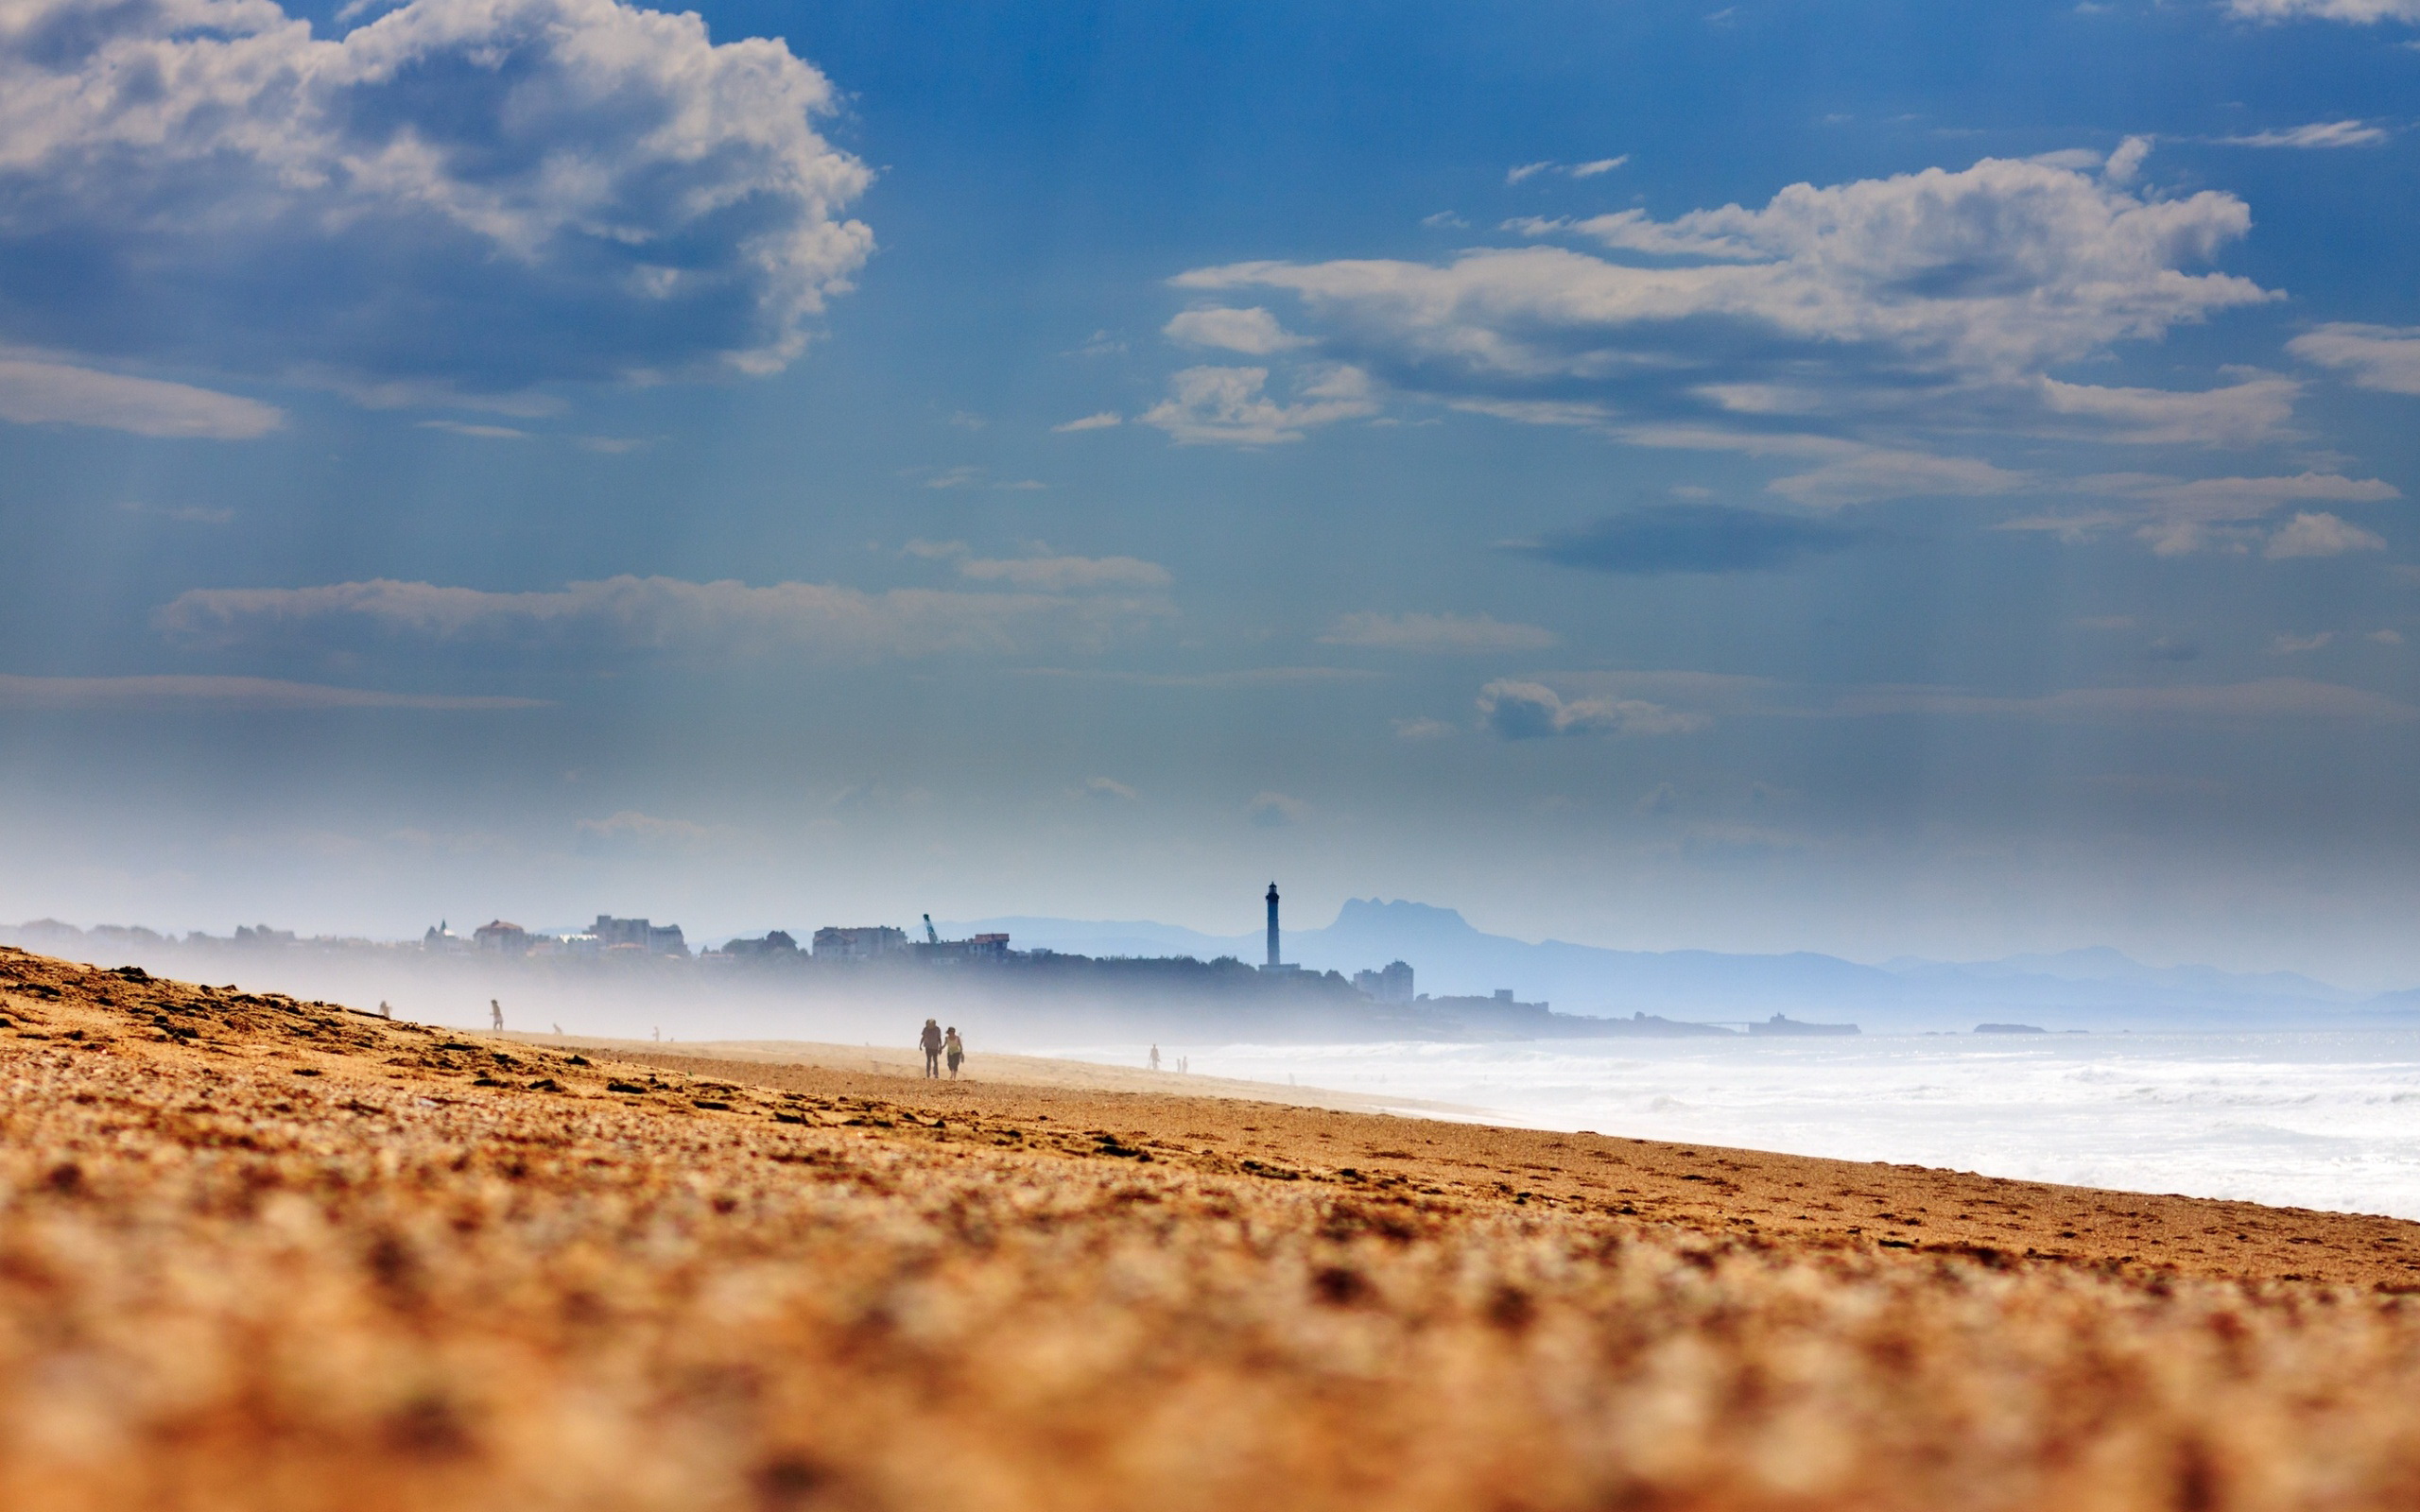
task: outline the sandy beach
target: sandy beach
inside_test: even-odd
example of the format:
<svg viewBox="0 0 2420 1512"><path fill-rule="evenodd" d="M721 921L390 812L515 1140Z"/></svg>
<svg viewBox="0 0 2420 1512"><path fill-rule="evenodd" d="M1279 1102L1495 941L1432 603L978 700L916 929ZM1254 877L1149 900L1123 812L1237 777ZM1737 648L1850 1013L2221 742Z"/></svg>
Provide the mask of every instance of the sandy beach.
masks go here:
<svg viewBox="0 0 2420 1512"><path fill-rule="evenodd" d="M151 980L10 952L0 961L0 1503L12 1507L2377 1507L2409 1505L2420 1476L2420 1426L2404 1407L2420 1380L2420 1226L2385 1219L1995 1180L1971 1175L1401 1117L1312 1091L980 1056L958 1083L924 1080L909 1055L845 1046L565 1044L430 1029L322 1005Z"/></svg>

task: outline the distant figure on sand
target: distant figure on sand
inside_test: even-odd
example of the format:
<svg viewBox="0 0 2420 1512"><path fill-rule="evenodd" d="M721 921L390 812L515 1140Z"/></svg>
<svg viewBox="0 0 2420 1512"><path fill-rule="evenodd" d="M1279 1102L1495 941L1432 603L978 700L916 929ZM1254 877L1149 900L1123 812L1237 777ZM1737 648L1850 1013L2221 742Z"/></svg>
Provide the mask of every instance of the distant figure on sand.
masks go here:
<svg viewBox="0 0 2420 1512"><path fill-rule="evenodd" d="M1155 1043L1150 1047L1148 1061L1149 1069L1155 1073L1161 1070L1161 1056L1158 1048Z"/></svg>
<svg viewBox="0 0 2420 1512"><path fill-rule="evenodd" d="M497 1000L491 1000L492 1021L492 1029L496 1032L502 1032L505 1026L504 1015Z"/></svg>
<svg viewBox="0 0 2420 1512"><path fill-rule="evenodd" d="M392 1012L390 1005L382 999L379 1005L379 1011L382 1018L392 1020Z"/></svg>
<svg viewBox="0 0 2420 1512"><path fill-rule="evenodd" d="M941 1055L944 1045L944 1038L936 1019L927 1018L919 1040L925 1057L925 1074L927 1077L938 1078Z"/></svg>
<svg viewBox="0 0 2420 1512"><path fill-rule="evenodd" d="M946 1062L951 1079L957 1079L965 1055L965 1049L958 1028L951 1025L946 1032L944 1043Z"/></svg>

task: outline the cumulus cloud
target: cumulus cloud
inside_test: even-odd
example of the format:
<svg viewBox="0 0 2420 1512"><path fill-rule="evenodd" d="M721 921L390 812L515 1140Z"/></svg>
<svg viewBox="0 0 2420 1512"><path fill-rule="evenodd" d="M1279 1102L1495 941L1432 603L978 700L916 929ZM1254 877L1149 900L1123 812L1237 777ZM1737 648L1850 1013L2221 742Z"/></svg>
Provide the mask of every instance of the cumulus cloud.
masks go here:
<svg viewBox="0 0 2420 1512"><path fill-rule="evenodd" d="M280 427L285 419L283 410L255 401L186 385L123 375L57 362L0 355L0 418L20 424L60 423L117 430L149 437L233 440L255 438Z"/></svg>
<svg viewBox="0 0 2420 1512"><path fill-rule="evenodd" d="M952 654L1014 654L1042 649L1098 650L1174 615L1165 597L1153 593L989 593L900 590L875 593L834 585L786 583L766 586L625 576L543 592L504 593L382 579L294 589L194 590L178 596L155 614L155 627L175 641L212 645L295 642L322 644L361 641L498 645L584 654L656 654L695 657L795 656L832 663Z"/></svg>
<svg viewBox="0 0 2420 1512"><path fill-rule="evenodd" d="M1535 680L1501 679L1488 683L1479 693L1478 707L1482 726L1508 741L1592 734L1623 735L1660 735L1685 733L1704 729L1711 721L1703 713L1676 710L1643 699L1606 696L1565 698L1554 689Z"/></svg>
<svg viewBox="0 0 2420 1512"><path fill-rule="evenodd" d="M1559 643L1557 635L1539 626L1497 621L1489 615L1415 612L1390 614L1364 611L1343 614L1318 640L1325 644L1419 653L1490 653L1549 648Z"/></svg>
<svg viewBox="0 0 2420 1512"><path fill-rule="evenodd" d="M2337 148L2378 144L2388 139L2387 129L2354 118L2221 138L2227 145L2309 149Z"/></svg>
<svg viewBox="0 0 2420 1512"><path fill-rule="evenodd" d="M2329 512L2298 512L2268 540L2263 555L2273 559L2328 557L2353 552L2386 549L2386 541L2377 534L2349 523Z"/></svg>
<svg viewBox="0 0 2420 1512"><path fill-rule="evenodd" d="M2396 393L2420 394L2420 328L2402 328L2342 322L2325 324L2287 343L2290 353L2320 367L2346 371L2358 387Z"/></svg>
<svg viewBox="0 0 2420 1512"><path fill-rule="evenodd" d="M802 350L808 323L870 254L871 232L843 214L869 182L865 165L823 142L809 121L834 105L826 78L773 40L711 43L702 19L597 0L411 0L337 36L323 37L269 0L16 0L0 28L0 333L60 351L178 361L322 382L374 401L505 393L549 381L776 370Z"/></svg>
<svg viewBox="0 0 2420 1512"><path fill-rule="evenodd" d="M2084 172L2034 162L1987 159L1959 173L1939 169L1826 187L1794 184L1756 210L1731 205L1659 221L1635 209L1571 223L1568 231L1633 262L1552 247L1474 250L1442 266L1386 260L1247 263L1193 270L1175 281L1185 289L1270 288L1296 294L1309 310L1403 367L1469 383L1613 378L1644 366L1712 366L1715 352L1751 340L1789 358L1863 352L1900 367L1960 376L2015 376L2273 297L2248 280L2221 273L2188 273L2249 230L2250 210L2234 196L2206 191L2177 199L2141 199Z"/></svg>
<svg viewBox="0 0 2420 1512"><path fill-rule="evenodd" d="M1170 319L1163 333L1173 340L1189 345L1220 349L1253 356L1265 356L1308 344L1305 338L1286 332L1267 308L1202 308L1184 312Z"/></svg>
<svg viewBox="0 0 2420 1512"><path fill-rule="evenodd" d="M1722 506L1651 507L1530 539L1500 542L1498 548L1554 564L1623 575L1715 574L1777 569L1813 556L1843 549L1860 538L1858 532L1824 522Z"/></svg>
<svg viewBox="0 0 2420 1512"><path fill-rule="evenodd" d="M2266 541L2270 558L2326 555L2384 545L2377 537L2331 514L2301 514L2273 533L2259 524L2291 506L2317 503L2380 503L2401 497L2398 490L2382 480L2308 472L2290 476L2189 478L2141 472L2103 473L2079 480L2076 488L2112 502L2116 507L2031 515L2005 521L1996 529L2047 532L2071 543L2091 541L2115 528L2130 531L2162 556L2174 556L2213 549L2247 551Z"/></svg>
<svg viewBox="0 0 2420 1512"><path fill-rule="evenodd" d="M1140 417L1142 422L1161 428L1179 443L1254 446L1300 441L1309 429L1376 412L1366 373L1352 367L1336 367L1310 376L1299 388L1294 403L1282 404L1267 395L1268 368L1202 366L1178 371L1170 380L1171 395Z"/></svg>
<svg viewBox="0 0 2420 1512"><path fill-rule="evenodd" d="M248 677L158 675L110 677L41 677L0 674L0 708L33 710L80 710L215 708L260 711L413 710L433 711L506 711L546 707L545 701L523 697L395 693Z"/></svg>

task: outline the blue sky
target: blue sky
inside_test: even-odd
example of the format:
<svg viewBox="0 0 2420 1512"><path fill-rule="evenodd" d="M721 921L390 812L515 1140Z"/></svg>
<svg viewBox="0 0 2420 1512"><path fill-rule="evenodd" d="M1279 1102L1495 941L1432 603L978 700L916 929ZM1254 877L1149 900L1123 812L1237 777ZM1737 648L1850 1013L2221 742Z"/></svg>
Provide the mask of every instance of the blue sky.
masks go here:
<svg viewBox="0 0 2420 1512"><path fill-rule="evenodd" d="M1500 932L1617 945L1976 954L2093 943L2367 982L2413 979L2420 568L2420 267L2412 175L2420 3L2356 0L2083 6L711 6L685 17L586 0L280 8L264 0L38 4L0 23L0 916L406 933L439 914L559 925L602 909L680 919L697 935L934 913L1143 917L1238 931L1270 873L1318 922L1346 895L1417 896Z"/></svg>

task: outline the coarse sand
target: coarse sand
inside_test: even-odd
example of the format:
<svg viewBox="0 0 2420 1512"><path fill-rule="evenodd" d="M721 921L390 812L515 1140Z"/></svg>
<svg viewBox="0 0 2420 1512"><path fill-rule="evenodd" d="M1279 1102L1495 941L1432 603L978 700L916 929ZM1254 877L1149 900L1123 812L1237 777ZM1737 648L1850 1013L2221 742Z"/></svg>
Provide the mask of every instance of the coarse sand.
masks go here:
<svg viewBox="0 0 2420 1512"><path fill-rule="evenodd" d="M317 1003L190 986L0 950L0 1508L2342 1508L2420 1506L2420 1228L2381 1219L1392 1115L1335 1094L977 1056L967 1080L932 1082L856 1047L578 1044L429 1029Z"/></svg>

